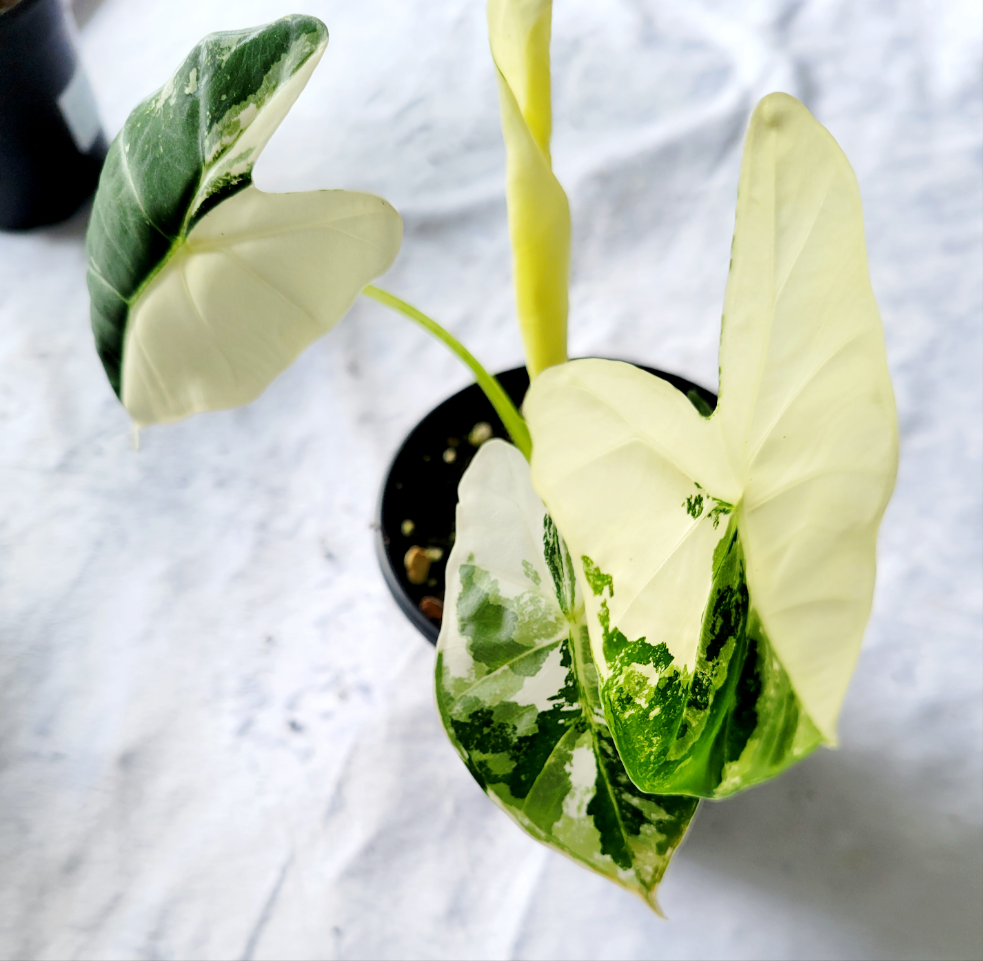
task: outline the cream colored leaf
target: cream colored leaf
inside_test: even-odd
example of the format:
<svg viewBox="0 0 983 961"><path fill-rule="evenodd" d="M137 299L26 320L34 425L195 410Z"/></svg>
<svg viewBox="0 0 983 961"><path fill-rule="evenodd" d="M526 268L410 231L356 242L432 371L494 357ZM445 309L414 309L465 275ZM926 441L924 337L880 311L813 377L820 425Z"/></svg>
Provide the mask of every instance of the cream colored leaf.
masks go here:
<svg viewBox="0 0 983 961"><path fill-rule="evenodd" d="M731 274L726 295L721 347L720 419L732 461L743 476L744 496L739 521L748 567L748 584L765 627L809 714L829 741L835 741L835 722L859 649L872 600L877 528L893 489L898 453L896 416L880 318L868 276L860 196L852 168L832 137L794 97L774 93L758 105L749 127L740 181Z"/></svg>
<svg viewBox="0 0 983 961"><path fill-rule="evenodd" d="M400 217L386 201L371 195L341 191L270 194L249 186L206 213L132 306L123 347L122 401L138 425L171 421L199 412L233 407L254 400L309 344L327 331L343 316L366 284L389 268L399 250L402 228Z"/></svg>
<svg viewBox="0 0 983 961"><path fill-rule="evenodd" d="M893 487L897 456L896 421L879 317L867 275L859 194L851 168L830 136L795 99L779 94L765 98L752 116L742 168L733 258L721 343L721 398L715 414L705 420L668 383L605 360L576 362L545 372L531 387L524 407L533 440L533 481L592 586L591 642L605 685L605 705L622 758L636 783L647 791L676 789L717 795L739 789L795 760L815 743L814 730L834 744L836 718L857 656L872 597L877 527ZM652 738L646 742L639 711L650 712ZM783 735L763 730L783 711ZM734 734L753 711L757 727ZM671 710L675 728L655 731ZM701 765L718 765L708 776L693 773Z"/></svg>
<svg viewBox="0 0 983 961"><path fill-rule="evenodd" d="M557 367L528 393L524 409L533 437L532 478L575 557L589 556L602 571L617 571L617 589L609 602L611 621L629 637L646 636L653 645L664 642L678 663L692 667L696 658L701 619L710 585L713 550L727 528L692 517L683 506L699 486L726 503L735 503L741 493L721 443L718 421L701 417L686 397L669 384L626 363L585 359ZM592 630L592 649L603 677L610 673L599 632ZM591 625L596 624L602 598L586 592Z"/></svg>

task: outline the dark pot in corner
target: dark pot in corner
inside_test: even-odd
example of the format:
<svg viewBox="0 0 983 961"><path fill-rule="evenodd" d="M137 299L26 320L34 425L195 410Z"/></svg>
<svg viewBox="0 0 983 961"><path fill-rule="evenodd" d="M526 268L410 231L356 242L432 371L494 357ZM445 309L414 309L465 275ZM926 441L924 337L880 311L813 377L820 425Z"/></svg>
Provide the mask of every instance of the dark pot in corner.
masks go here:
<svg viewBox="0 0 983 961"><path fill-rule="evenodd" d="M58 222L72 215L93 192L108 148L86 76L76 53L67 12L60 0L22 0L0 14L0 198L0 230L21 230Z"/></svg>
<svg viewBox="0 0 983 961"><path fill-rule="evenodd" d="M377 521L377 553L385 580L400 608L429 642L436 643L440 628L446 560L454 541L458 483L484 438L509 438L500 419L477 384L472 384L441 403L422 419L404 441L390 465L381 491ZM645 370L667 381L687 395L693 394L712 410L716 405L716 395L684 378L640 365ZM497 379L519 408L530 382L524 366L498 374ZM417 548L410 560L417 583L411 583L405 559L412 548Z"/></svg>

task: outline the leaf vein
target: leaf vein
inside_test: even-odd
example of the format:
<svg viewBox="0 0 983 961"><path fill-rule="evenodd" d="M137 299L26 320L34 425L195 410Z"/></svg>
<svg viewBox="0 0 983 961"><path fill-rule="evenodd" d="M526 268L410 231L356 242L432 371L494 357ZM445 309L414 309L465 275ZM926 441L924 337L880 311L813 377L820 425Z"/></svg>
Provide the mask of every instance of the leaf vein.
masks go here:
<svg viewBox="0 0 983 961"><path fill-rule="evenodd" d="M219 250L234 261L245 271L274 292L308 319L314 327L318 328L322 326L310 311L295 301L275 284L260 274L229 247Z"/></svg>
<svg viewBox="0 0 983 961"><path fill-rule="evenodd" d="M854 335L841 344L822 360L818 366L810 373L787 400L764 432L761 439L748 459L749 466L752 465L778 424L793 404L828 365L835 358L848 347L865 336L865 331Z"/></svg>

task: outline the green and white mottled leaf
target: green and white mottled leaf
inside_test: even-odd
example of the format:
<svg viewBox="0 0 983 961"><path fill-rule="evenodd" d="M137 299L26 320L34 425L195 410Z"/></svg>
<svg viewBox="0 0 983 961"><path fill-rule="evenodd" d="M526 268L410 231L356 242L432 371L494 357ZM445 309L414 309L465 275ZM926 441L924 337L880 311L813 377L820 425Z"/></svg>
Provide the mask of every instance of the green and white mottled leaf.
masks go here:
<svg viewBox="0 0 983 961"><path fill-rule="evenodd" d="M268 195L252 186L251 172L259 154L304 87L327 45L327 29L316 18L292 15L257 29L212 34L199 43L166 85L134 109L108 153L95 200L87 240L93 331L109 381L138 424L176 420L199 411L232 407L253 399L307 346L337 322L367 283L390 267L399 249L402 227L398 214L381 198L339 191Z"/></svg>
<svg viewBox="0 0 983 961"><path fill-rule="evenodd" d="M877 528L892 491L897 463L897 426L880 320L868 279L859 192L850 166L828 132L794 98L777 93L762 100L751 119L741 174L734 245L721 344L721 397L715 412L706 418L669 384L626 364L583 360L545 371L531 387L524 407L533 440L532 479L577 561L586 588L589 629L606 716L631 779L643 790L720 797L772 776L822 742L835 744L835 723L856 659L872 599Z"/></svg>
<svg viewBox="0 0 983 961"><path fill-rule="evenodd" d="M655 890L699 803L693 798L652 796L635 787L620 760L604 717L581 598L571 558L531 484L529 465L516 448L496 439L482 446L460 483L455 545L448 560L444 616L438 646L436 673L437 702L449 737L482 788L533 837L637 893L658 911Z"/></svg>

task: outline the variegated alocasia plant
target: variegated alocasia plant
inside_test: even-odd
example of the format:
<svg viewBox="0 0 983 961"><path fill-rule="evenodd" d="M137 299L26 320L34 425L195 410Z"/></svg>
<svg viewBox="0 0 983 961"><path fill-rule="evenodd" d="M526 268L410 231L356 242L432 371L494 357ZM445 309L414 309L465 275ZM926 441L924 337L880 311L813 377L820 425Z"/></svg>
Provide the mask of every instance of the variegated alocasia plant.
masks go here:
<svg viewBox="0 0 983 961"><path fill-rule="evenodd" d="M720 353L720 403L713 413L636 367L607 361L565 361L570 211L550 166L549 0L489 0L488 13L508 161L507 191L519 317L532 379L524 421L500 386L450 334L406 302L368 283L390 266L401 244L400 216L381 198L341 191L267 195L251 185L252 165L323 55L328 31L314 18L294 16L257 29L211 35L200 43L163 89L137 107L109 151L88 234L89 280L96 343L113 387L138 425L246 403L341 317L361 292L403 313L440 339L470 366L516 443L491 442L477 454L462 482L437 660L437 701L451 740L484 790L532 835L656 904L656 888L702 797L720 798L773 776L823 743L835 744L835 723L871 606L877 529L894 483L898 436L880 322L867 274L859 193L850 166L830 136L791 96L771 94L751 117L744 156Z"/></svg>
<svg viewBox="0 0 983 961"><path fill-rule="evenodd" d="M848 162L827 131L793 97L774 93L757 105L745 144L720 350L720 401L715 411L701 409L668 383L627 364L595 360L548 364L534 375L523 409L533 438L531 470L503 443L475 458L461 484L456 543L448 562L444 621L438 645L437 696L447 732L478 782L528 833L655 902L655 888L700 798L721 798L774 776L821 744L836 744L836 720L855 662L872 601L877 529L893 488L897 459L896 418L878 310L868 280L859 191ZM509 193L520 317L524 286L550 288L567 268L557 248L553 206L547 202L538 260L524 260L515 225L536 216L528 198L544 171L530 162L504 78L500 86L510 176ZM548 37L549 0L489 0L492 49L502 77L534 83ZM556 328L548 310L531 316L541 336ZM527 164L525 191L510 179ZM516 102L537 103L528 90Z"/></svg>

